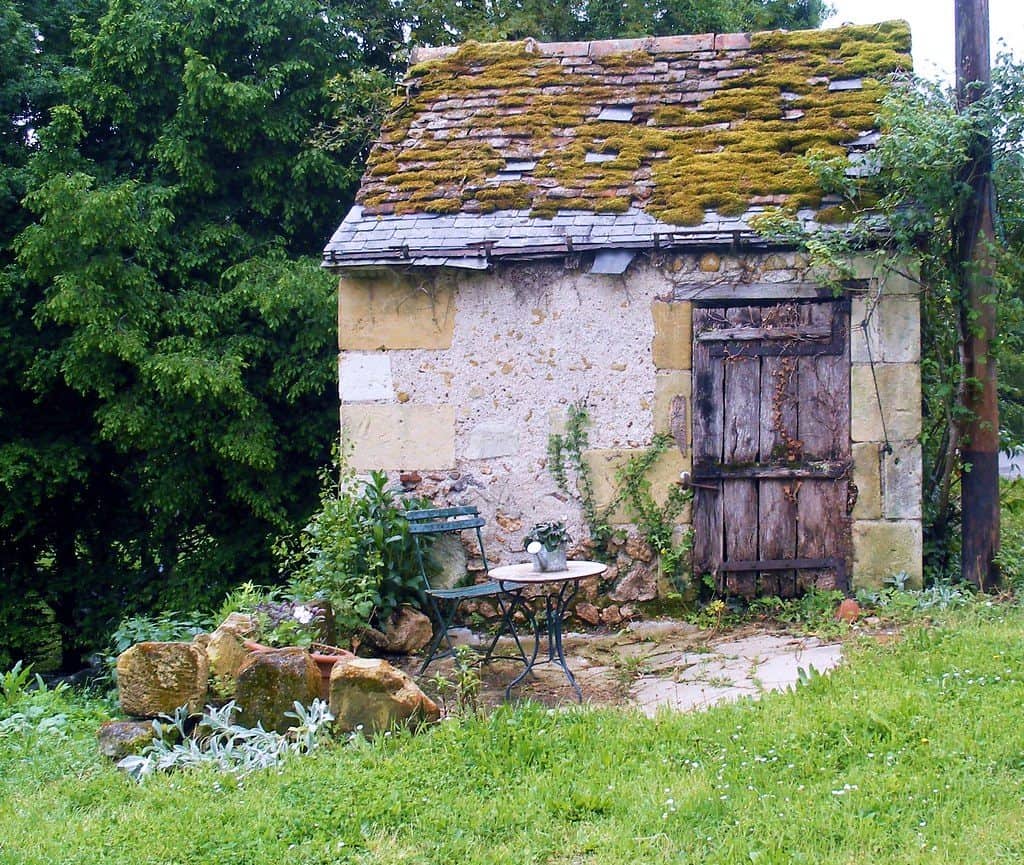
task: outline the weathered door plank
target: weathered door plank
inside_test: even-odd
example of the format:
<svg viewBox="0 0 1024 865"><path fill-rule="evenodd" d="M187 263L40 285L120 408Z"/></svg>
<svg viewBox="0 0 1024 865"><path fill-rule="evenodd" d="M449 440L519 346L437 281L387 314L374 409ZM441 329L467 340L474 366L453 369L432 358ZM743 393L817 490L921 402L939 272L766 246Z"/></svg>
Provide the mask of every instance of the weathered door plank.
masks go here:
<svg viewBox="0 0 1024 865"><path fill-rule="evenodd" d="M695 470L700 464L720 464L723 456L723 371L721 362L712 362L707 344L695 341L693 352L693 457ZM697 487L694 492L693 520L694 540L693 561L694 575L698 578L709 573L718 579L718 566L723 559L722 536L722 497L719 487L713 490ZM693 311L693 326L695 332L711 326L711 310L699 308Z"/></svg>
<svg viewBox="0 0 1024 865"><path fill-rule="evenodd" d="M802 454L797 438L798 428L798 363L796 358L776 357L763 357L761 371L760 462L797 461ZM800 481L793 478L763 479L760 484L759 525L761 557L765 559L787 559L796 557L797 524L796 498L792 491ZM796 570L761 572L761 592L768 596L793 597L797 592Z"/></svg>
<svg viewBox="0 0 1024 865"><path fill-rule="evenodd" d="M842 353L799 357L799 437L803 445L803 459L837 460L845 458L849 450L849 374L847 349ZM797 555L802 558L846 557L848 526L845 504L846 481L808 481L802 485L798 498L798 521ZM811 570L799 575L804 587L845 588L836 584L839 576L835 571ZM841 313L839 305L809 304L810 324L814 325Z"/></svg>
<svg viewBox="0 0 1024 865"><path fill-rule="evenodd" d="M727 465L753 464L758 460L760 397L760 357L725 357L724 362L724 395L725 417L723 463ZM724 540L725 562L758 559L758 483L754 479L731 479L723 480ZM752 599L756 592L756 572L741 572L728 575L726 582L728 592ZM734 326L757 327L760 323L760 309L750 307L740 307L726 310L728 320Z"/></svg>

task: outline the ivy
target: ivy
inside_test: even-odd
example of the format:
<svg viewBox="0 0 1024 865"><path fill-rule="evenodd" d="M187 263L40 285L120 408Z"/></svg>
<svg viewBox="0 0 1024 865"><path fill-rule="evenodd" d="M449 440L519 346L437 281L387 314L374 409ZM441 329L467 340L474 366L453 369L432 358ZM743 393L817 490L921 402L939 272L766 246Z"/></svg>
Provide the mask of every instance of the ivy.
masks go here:
<svg viewBox="0 0 1024 865"><path fill-rule="evenodd" d="M617 533L611 523L611 516L620 506L625 508L627 519L635 525L640 535L657 554L664 572L681 593L686 587L689 556L692 545L692 531L688 528L680 532L676 520L692 498L692 492L678 485L672 485L663 504L658 504L652 492L648 474L659 459L674 443L672 437L664 433L655 434L649 447L632 457L615 472L615 493L606 505L599 507L596 500L591 468L584 458L589 443L588 430L591 420L586 404L581 401L569 405L565 433L550 435L548 443L549 469L560 491L579 500L596 554L607 559L613 556ZM575 480L576 490L572 489L571 479Z"/></svg>

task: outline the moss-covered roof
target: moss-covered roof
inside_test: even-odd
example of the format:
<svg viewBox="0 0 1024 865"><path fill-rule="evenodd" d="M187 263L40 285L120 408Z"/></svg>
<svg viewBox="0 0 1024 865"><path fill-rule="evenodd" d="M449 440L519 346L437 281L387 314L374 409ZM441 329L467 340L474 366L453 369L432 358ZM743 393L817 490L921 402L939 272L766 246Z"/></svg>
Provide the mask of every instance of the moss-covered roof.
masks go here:
<svg viewBox="0 0 1024 865"><path fill-rule="evenodd" d="M561 210L620 214L633 206L670 225L700 225L707 211L736 216L754 205L819 206L822 194L799 158L812 150L834 155L872 129L888 74L911 66L909 28L903 21L814 31L673 37L586 43L468 43L456 49L426 51L427 60L412 65L368 164L358 198L365 215L426 213L467 214L516 209L546 218Z"/></svg>
<svg viewBox="0 0 1024 865"><path fill-rule="evenodd" d="M890 73L911 67L909 29L903 21L814 31L688 36L578 43L469 43L457 48L420 50L392 106L393 110L370 157L356 203L324 250L326 267L348 267L396 263L483 268L500 258L530 258L625 247L635 249L758 242L750 218L768 208L787 205L809 223L843 221L847 212L823 196L801 157L813 151L839 155L869 151L877 140L876 115Z"/></svg>

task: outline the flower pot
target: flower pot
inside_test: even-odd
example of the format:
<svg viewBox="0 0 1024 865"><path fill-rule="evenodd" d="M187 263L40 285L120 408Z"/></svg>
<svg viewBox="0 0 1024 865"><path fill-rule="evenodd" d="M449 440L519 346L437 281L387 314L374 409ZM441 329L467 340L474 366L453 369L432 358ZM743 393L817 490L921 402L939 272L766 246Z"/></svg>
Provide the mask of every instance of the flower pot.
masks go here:
<svg viewBox="0 0 1024 865"><path fill-rule="evenodd" d="M317 666L321 675L320 694L321 700L329 701L331 672L338 661L356 657L353 653L340 649L331 648L331 653L311 650L310 655Z"/></svg>
<svg viewBox="0 0 1024 865"><path fill-rule="evenodd" d="M567 570L566 548L565 545L559 545L556 549L550 550L542 546L540 550L535 553L531 553L531 559L533 563L533 570L536 572L554 572Z"/></svg>

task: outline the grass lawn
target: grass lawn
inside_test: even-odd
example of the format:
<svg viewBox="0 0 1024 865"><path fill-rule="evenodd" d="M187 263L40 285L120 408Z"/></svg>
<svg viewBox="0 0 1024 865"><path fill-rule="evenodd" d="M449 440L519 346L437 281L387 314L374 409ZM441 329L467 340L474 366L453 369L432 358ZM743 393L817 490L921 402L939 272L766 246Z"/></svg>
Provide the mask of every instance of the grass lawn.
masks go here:
<svg viewBox="0 0 1024 865"><path fill-rule="evenodd" d="M49 733L0 735L0 863L297 865L301 863L800 863L1019 863L1024 856L1024 722L1024 608L980 602L929 628L910 628L897 643L851 645L848 664L791 692L693 715L664 715L654 720L611 710L550 711L533 706L503 709L487 719L450 722L423 733L341 745L240 780L204 771L153 777L140 787L96 756L94 706L69 701L65 738Z"/></svg>

